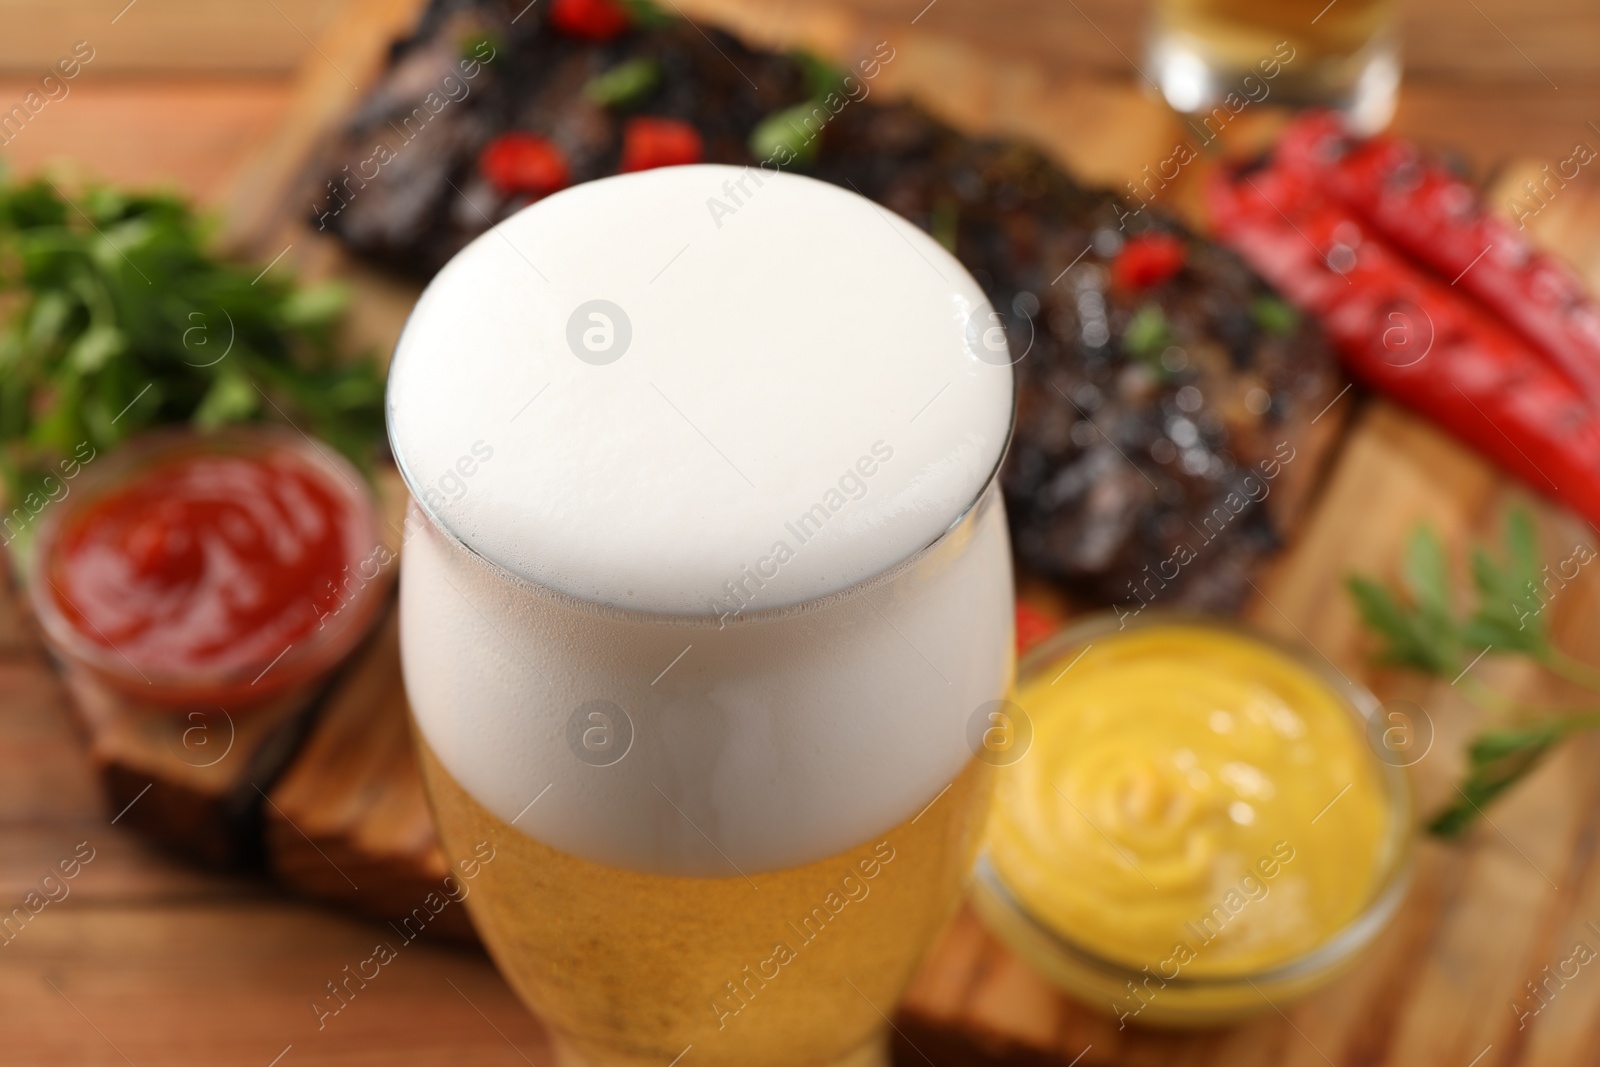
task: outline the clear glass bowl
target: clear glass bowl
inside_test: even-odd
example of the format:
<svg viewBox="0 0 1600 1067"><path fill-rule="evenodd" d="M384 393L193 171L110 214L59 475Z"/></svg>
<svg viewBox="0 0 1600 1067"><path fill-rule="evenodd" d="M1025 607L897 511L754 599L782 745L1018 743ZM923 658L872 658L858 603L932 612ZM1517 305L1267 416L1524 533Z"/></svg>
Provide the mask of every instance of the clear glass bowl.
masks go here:
<svg viewBox="0 0 1600 1067"><path fill-rule="evenodd" d="M1198 1027L1220 1025L1270 1011L1325 986L1352 967L1397 912L1409 885L1414 853L1414 806L1409 776L1403 767L1382 759L1368 746L1378 781L1385 792L1390 816L1380 869L1363 907L1350 922L1308 951L1260 970L1220 976L1181 974L1166 980L1128 1021L1155 1027ZM1104 956L1066 937L1034 916L1010 888L985 849L974 868L972 904L988 926L1018 954L1060 988L1091 1006L1118 1016L1117 1003L1130 1003L1130 989L1145 989L1151 974ZM1176 624L1211 628L1243 636L1277 650L1329 684L1361 731L1381 705L1370 692L1345 678L1313 650L1230 620L1177 612L1146 611L1125 626L1113 613L1097 614L1065 629L1027 652L1019 665L1019 686L1070 659L1087 645L1126 630Z"/></svg>
<svg viewBox="0 0 1600 1067"><path fill-rule="evenodd" d="M369 629L386 597L394 567L382 567L370 581L360 574L361 566L382 542L374 494L362 474L330 448L291 430L270 426L240 426L209 433L174 428L145 433L84 463L66 494L43 512L28 569L28 596L51 652L71 669L82 671L123 697L141 705L177 708L223 706L233 711L264 703L325 675L349 653ZM155 465L184 455L257 455L285 451L326 476L327 485L344 496L354 527L346 534L348 572L364 580L346 582L348 597L322 624L295 641L278 659L244 663L211 671L164 672L150 665L137 666L116 650L87 638L63 612L47 575L57 540L70 519L103 495L128 483Z"/></svg>

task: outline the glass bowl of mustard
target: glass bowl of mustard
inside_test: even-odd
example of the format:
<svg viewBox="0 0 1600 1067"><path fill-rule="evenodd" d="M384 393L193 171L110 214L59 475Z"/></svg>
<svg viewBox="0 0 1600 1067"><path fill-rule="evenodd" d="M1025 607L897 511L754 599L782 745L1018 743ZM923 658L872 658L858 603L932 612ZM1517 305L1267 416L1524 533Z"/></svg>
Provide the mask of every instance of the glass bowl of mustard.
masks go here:
<svg viewBox="0 0 1600 1067"><path fill-rule="evenodd" d="M1049 638L1022 657L1015 698L993 714L980 757L998 765L994 808L974 878L973 903L989 927L1060 988L1128 1025L1195 1027L1220 1025L1274 1009L1324 986L1352 966L1394 915L1404 898L1412 866L1414 811L1404 755L1385 747L1383 731L1369 728L1380 709L1377 700L1316 652L1227 620L1146 610L1134 621L1096 615Z"/></svg>

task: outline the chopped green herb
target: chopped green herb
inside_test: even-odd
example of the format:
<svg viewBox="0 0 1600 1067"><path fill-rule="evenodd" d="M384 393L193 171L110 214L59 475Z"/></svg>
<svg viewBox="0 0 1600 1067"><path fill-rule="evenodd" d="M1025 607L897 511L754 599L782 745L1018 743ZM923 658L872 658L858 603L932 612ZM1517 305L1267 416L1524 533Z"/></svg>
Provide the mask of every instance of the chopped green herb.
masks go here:
<svg viewBox="0 0 1600 1067"><path fill-rule="evenodd" d="M750 137L748 149L759 160L774 159L781 164L786 161L780 157L791 153L795 162L808 163L815 159L820 145L821 125L815 116L819 108L825 116L828 110L815 100L809 101L770 115L757 124Z"/></svg>
<svg viewBox="0 0 1600 1067"><path fill-rule="evenodd" d="M641 57L626 61L589 80L583 88L584 96L594 104L604 107L626 107L639 103L660 84L662 73L660 64L653 59Z"/></svg>
<svg viewBox="0 0 1600 1067"><path fill-rule="evenodd" d="M1151 364L1159 370L1159 364L1154 362L1162 351L1173 342L1167 320L1161 307L1154 303L1145 303L1137 309L1124 330L1122 340L1123 351Z"/></svg>
<svg viewBox="0 0 1600 1067"><path fill-rule="evenodd" d="M1280 298L1272 296L1259 296L1250 305L1251 316L1256 325L1267 332L1281 336L1291 334L1298 326L1301 317L1296 309Z"/></svg>

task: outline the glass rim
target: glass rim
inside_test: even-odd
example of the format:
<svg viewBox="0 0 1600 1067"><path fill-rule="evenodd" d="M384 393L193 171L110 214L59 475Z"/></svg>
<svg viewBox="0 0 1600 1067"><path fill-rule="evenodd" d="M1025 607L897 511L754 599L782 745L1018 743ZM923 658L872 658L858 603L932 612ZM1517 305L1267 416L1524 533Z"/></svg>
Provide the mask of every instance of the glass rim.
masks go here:
<svg viewBox="0 0 1600 1067"><path fill-rule="evenodd" d="M258 677L264 665L278 676L248 702L262 702L314 675L349 652L366 632L381 603L388 583L368 582L358 603L330 618L326 630L313 630L272 663L255 662L230 669L174 672L133 664L118 650L93 642L72 624L49 589L54 587L47 574L52 549L65 523L82 509L165 457L233 450L256 452L275 448L291 454L324 476L329 485L351 504L360 539L383 543L376 495L359 470L331 447L275 424L235 424L204 432L188 426L167 426L147 430L105 450L105 460L84 464L84 481L78 484L71 503L64 497L39 523L28 564L28 600L50 646L59 655L134 694L148 693L155 701L181 703L192 698L211 704L210 696Z"/></svg>
<svg viewBox="0 0 1600 1067"><path fill-rule="evenodd" d="M588 614L641 624L704 628L749 625L816 611L889 581L912 567L980 519L987 509L1014 440L1018 416L1019 382L1015 362L1007 365L1011 389L1007 420L996 459L975 492L944 529L900 559L838 590L761 610L722 615L699 612L672 613L636 609L579 596L520 574L477 549L425 503L399 443L395 422L395 412L388 395L403 340L411 320L409 316L394 349L385 389L384 420L389 449L414 508L439 535L506 583L569 608Z"/></svg>
<svg viewBox="0 0 1600 1067"><path fill-rule="evenodd" d="M1406 896L1414 869L1417 844L1414 831L1415 806L1411 782L1404 766L1385 761L1363 744L1382 784L1390 817L1383 840L1385 861L1361 907L1351 919L1308 949L1270 965L1228 974L1159 976L1165 990L1248 992L1256 985L1294 983L1329 972L1357 956L1389 922ZM1036 675L1074 649L1107 634L1157 626L1189 626L1235 634L1271 647L1312 673L1335 693L1360 733L1383 705L1369 690L1347 677L1306 642L1295 642L1242 620L1177 609L1150 609L1127 625L1112 611L1099 611L1051 635L1024 653L1018 665L1018 682ZM1113 981L1138 983L1147 977L1147 970L1107 956L1064 935L1036 916L1017 896L993 862L986 844L975 862L974 877L980 888L1027 931L1027 951L1041 950L1067 965L1090 970ZM989 926L1003 941L1019 935Z"/></svg>

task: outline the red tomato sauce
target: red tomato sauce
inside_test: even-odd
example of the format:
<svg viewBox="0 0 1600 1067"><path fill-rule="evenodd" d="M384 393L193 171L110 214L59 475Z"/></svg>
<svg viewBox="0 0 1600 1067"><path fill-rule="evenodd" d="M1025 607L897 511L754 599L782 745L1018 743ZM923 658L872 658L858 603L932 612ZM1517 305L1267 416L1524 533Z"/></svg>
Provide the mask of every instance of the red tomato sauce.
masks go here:
<svg viewBox="0 0 1600 1067"><path fill-rule="evenodd" d="M328 475L286 449L269 449L256 453L183 453L155 463L127 482L86 503L63 526L45 565L61 614L81 636L126 658L142 672L212 676L267 667L287 649L310 633L339 604L338 589L347 567L367 546L356 543L363 532L350 495L331 483Z"/></svg>

